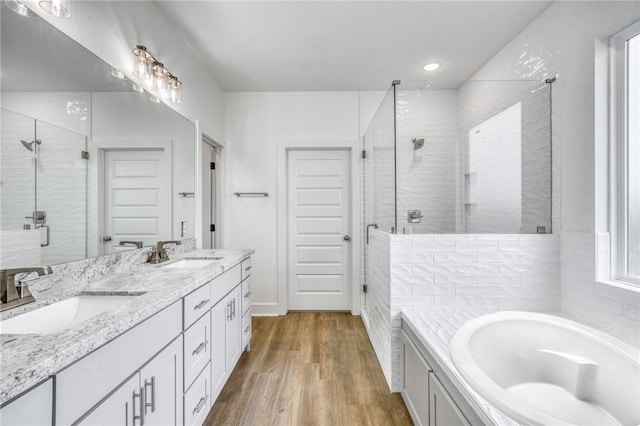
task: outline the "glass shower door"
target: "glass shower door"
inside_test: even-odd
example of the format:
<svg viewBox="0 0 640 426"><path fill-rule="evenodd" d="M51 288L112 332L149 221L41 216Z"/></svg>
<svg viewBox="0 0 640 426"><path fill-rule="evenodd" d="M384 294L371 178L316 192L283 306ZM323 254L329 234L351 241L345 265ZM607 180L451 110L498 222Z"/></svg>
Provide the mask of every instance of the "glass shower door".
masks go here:
<svg viewBox="0 0 640 426"><path fill-rule="evenodd" d="M41 264L39 232L34 228L31 220L26 218L36 210L36 172L35 167L36 159L32 148L36 145L35 120L29 117L2 108L1 113L0 168L0 269L37 265Z"/></svg>
<svg viewBox="0 0 640 426"><path fill-rule="evenodd" d="M41 142L38 147L36 166L36 201L38 211L46 213L46 223L39 225L42 229L42 263L47 264L57 264L87 257L87 160L86 156L87 142L85 136L57 126L36 120L36 135Z"/></svg>
<svg viewBox="0 0 640 426"><path fill-rule="evenodd" d="M83 155L87 145L86 137L69 130L2 108L1 114L2 126L0 145L0 268L4 269L45 264L49 265L85 258L87 254L87 207L88 203L87 182L87 161Z"/></svg>

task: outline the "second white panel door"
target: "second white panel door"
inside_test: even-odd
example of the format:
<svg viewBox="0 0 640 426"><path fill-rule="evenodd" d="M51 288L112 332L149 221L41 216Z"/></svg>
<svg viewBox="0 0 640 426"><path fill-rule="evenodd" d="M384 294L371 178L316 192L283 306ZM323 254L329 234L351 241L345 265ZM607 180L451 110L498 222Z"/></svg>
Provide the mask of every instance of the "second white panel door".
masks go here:
<svg viewBox="0 0 640 426"><path fill-rule="evenodd" d="M118 245L121 240L140 241L146 246L155 244L159 240L171 240L171 164L170 159L163 150L108 150L104 154L105 168L105 235L111 238L104 244L113 248L104 247L106 253L118 250Z"/></svg>
<svg viewBox="0 0 640 426"><path fill-rule="evenodd" d="M350 230L350 152L346 150L293 150L288 152L288 265L288 310L316 310L345 311L351 309L351 296L350 261L351 253Z"/></svg>

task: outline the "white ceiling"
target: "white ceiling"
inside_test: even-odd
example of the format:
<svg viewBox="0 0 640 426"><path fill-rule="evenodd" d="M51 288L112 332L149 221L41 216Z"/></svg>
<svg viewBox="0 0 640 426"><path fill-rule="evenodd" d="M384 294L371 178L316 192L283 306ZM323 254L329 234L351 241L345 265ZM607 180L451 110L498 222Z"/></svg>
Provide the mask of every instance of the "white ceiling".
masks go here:
<svg viewBox="0 0 640 426"><path fill-rule="evenodd" d="M379 90L388 88L393 80L465 81L550 5L550 1L279 1L183 1L156 1L157 6L185 37L185 42L203 59L225 91L315 91L338 90ZM423 72L421 66L430 61L441 62L441 69L431 73Z"/></svg>

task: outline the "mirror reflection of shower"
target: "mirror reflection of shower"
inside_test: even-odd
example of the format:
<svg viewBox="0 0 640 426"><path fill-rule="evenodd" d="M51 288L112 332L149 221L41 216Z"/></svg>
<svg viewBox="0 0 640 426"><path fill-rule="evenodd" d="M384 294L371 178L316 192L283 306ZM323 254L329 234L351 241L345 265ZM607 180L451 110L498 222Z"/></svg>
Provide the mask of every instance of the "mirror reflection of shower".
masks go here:
<svg viewBox="0 0 640 426"><path fill-rule="evenodd" d="M414 137L413 139L412 137L413 148L414 150L418 150L422 148L423 148L425 140L422 138L419 139Z"/></svg>
<svg viewBox="0 0 640 426"><path fill-rule="evenodd" d="M32 152L34 152L34 146L37 147L40 145L41 145L42 141L38 139L35 139L34 141L28 142L24 140L20 140L20 141L24 147L28 150ZM36 151L35 151L36 153L38 152Z"/></svg>

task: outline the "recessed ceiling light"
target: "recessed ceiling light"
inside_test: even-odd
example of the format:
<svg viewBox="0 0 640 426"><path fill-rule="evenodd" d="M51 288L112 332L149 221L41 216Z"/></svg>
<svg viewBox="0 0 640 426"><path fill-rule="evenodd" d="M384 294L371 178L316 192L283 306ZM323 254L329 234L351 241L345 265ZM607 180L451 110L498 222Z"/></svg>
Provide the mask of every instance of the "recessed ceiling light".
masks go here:
<svg viewBox="0 0 640 426"><path fill-rule="evenodd" d="M439 68L441 64L437 63L428 63L430 64L426 64L423 68L423 70L428 71L433 71Z"/></svg>

